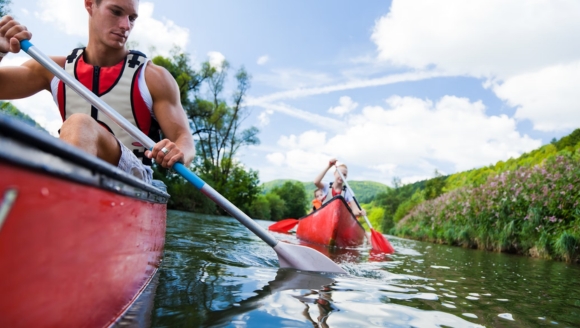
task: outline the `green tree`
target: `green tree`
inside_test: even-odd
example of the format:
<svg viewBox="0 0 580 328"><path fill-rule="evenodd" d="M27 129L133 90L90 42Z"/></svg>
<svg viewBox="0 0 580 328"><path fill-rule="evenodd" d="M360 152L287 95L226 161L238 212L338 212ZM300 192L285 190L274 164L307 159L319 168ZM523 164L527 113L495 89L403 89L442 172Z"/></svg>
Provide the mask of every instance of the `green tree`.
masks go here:
<svg viewBox="0 0 580 328"><path fill-rule="evenodd" d="M8 8L11 2L10 0L0 0L0 17L2 17L10 13L9 8Z"/></svg>
<svg viewBox="0 0 580 328"><path fill-rule="evenodd" d="M250 215L254 218L277 221L282 219L286 210L285 202L280 197L278 194L272 192L265 194L260 194L252 204L250 210Z"/></svg>
<svg viewBox="0 0 580 328"><path fill-rule="evenodd" d="M445 177L436 169L434 173L435 177L426 181L425 186L425 198L427 200L436 198L442 194L445 186L445 181L446 177Z"/></svg>
<svg viewBox="0 0 580 328"><path fill-rule="evenodd" d="M261 219L266 220L270 220L271 216L270 205L266 195L259 194L250 207L250 211L249 215L253 218Z"/></svg>
<svg viewBox="0 0 580 328"><path fill-rule="evenodd" d="M233 168L227 178L226 182L221 191L222 195L229 200L244 212L249 213L252 204L261 192L261 188L259 186L258 172L254 170L250 169L247 172L242 165L238 164L233 166Z"/></svg>
<svg viewBox="0 0 580 328"><path fill-rule="evenodd" d="M217 191L246 213L253 213L252 203L256 200L260 191L258 173L252 170L245 170L242 164L235 160L235 156L242 146L259 144L258 129L254 127L242 128L242 123L249 113L247 109L243 104L247 91L250 86L250 76L243 67L237 71L235 77L237 84L230 103L224 98L224 91L230 65L225 61L218 67L213 67L207 62L203 63L198 71L190 66L188 56L176 47L172 52L170 58L158 56L153 59L154 63L167 69L175 79L179 87L181 103L188 117L192 134L198 138L196 142L196 156L193 170ZM158 172L172 181L174 174L162 168L156 167ZM206 100L200 95L210 93ZM267 215L265 211L259 211L261 216Z"/></svg>
<svg viewBox="0 0 580 328"><path fill-rule="evenodd" d="M197 150L196 164L203 175L211 177L215 184L214 188L219 191L227 187L228 178L235 166L234 158L240 147L259 144L258 134L259 130L253 126L243 129L241 125L250 112L242 105L250 84L250 77L243 67L239 69L235 76L237 87L232 97L231 105L222 97L229 68L229 64L225 60L219 68L210 67L208 63L204 65L205 76L204 83L211 95L208 100L197 97L185 107L195 133L199 135L199 141L196 146Z"/></svg>
<svg viewBox="0 0 580 328"><path fill-rule="evenodd" d="M282 186L273 188L271 193L277 194L285 204L285 210L283 213L283 218L298 218L304 216L306 213L307 201L307 197L305 192L304 185L300 182L296 182L286 181Z"/></svg>
<svg viewBox="0 0 580 328"><path fill-rule="evenodd" d="M393 181L393 185L398 187L379 194L378 193L373 202L375 205L384 208L384 213L380 228L379 229L384 232L387 232L394 227L395 215L400 205L412 197L413 194L417 191L425 188L425 181L421 181L411 184L401 185L400 180L396 183L394 178Z"/></svg>
<svg viewBox="0 0 580 328"><path fill-rule="evenodd" d="M270 217L269 219L274 221L278 221L284 218L284 216L286 209L286 204L285 202L278 194L274 193L269 193L265 196L268 201L270 210Z"/></svg>

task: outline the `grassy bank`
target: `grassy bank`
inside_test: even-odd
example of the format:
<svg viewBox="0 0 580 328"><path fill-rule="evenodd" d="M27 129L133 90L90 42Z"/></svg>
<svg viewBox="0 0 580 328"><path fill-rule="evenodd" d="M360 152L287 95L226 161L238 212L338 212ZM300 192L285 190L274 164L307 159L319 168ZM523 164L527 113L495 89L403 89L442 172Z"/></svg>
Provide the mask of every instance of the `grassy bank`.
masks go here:
<svg viewBox="0 0 580 328"><path fill-rule="evenodd" d="M422 240L503 252L509 252L546 258L559 259L571 262L578 261L580 240L580 152L576 150L561 153L545 160L542 164L505 171L488 177L484 183L477 186L466 186L449 191L437 198L420 203L395 226L390 232L396 235Z"/></svg>

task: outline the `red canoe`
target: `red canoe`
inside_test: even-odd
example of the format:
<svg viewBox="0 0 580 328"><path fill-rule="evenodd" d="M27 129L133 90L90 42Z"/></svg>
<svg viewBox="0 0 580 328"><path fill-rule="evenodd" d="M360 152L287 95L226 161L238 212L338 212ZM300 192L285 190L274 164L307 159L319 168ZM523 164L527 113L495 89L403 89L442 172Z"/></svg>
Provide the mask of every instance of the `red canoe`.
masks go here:
<svg viewBox="0 0 580 328"><path fill-rule="evenodd" d="M169 195L126 174L106 163L90 156L44 133L0 114L0 295L0 327L105 327L115 324L130 307L153 278L160 265L165 237L166 203Z"/></svg>
<svg viewBox="0 0 580 328"><path fill-rule="evenodd" d="M365 232L363 227L356 219L342 196L336 196L316 211L300 219L296 233L297 238L309 242L332 247L355 247L364 244Z"/></svg>

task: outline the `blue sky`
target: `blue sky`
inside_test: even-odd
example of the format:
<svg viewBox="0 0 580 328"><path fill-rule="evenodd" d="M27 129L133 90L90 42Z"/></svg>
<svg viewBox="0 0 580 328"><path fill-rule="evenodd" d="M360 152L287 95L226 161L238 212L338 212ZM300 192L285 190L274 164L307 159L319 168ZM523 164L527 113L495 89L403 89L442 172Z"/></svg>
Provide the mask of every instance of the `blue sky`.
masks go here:
<svg viewBox="0 0 580 328"><path fill-rule="evenodd" d="M569 133L580 126L580 94L576 91L580 77L580 2L569 0L516 0L508 2L497 0L444 0L364 1L142 1L140 5L140 16L131 38L145 52L167 54L174 44L189 52L194 66L205 60L216 62L225 57L235 70L243 64L253 77L246 104L251 113L244 123L260 128L261 145L242 150L238 159L248 167L259 170L262 182L285 177L311 181L325 166L329 157L336 157L350 166L350 179L378 181L389 184L395 175L407 183L432 176L435 169L447 174L490 164L516 156ZM34 44L49 54L64 54L80 43L86 43L86 14L81 0L20 0L12 3L12 13L32 31ZM56 108L47 93L13 102L54 133L60 124ZM2 65L21 64L26 55L11 55L2 61Z"/></svg>

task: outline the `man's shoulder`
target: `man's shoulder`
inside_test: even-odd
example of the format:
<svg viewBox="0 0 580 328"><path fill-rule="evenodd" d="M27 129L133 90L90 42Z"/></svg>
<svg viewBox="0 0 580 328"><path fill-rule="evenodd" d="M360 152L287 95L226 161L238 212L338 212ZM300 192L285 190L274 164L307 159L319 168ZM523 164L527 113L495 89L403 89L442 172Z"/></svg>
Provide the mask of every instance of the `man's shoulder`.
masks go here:
<svg viewBox="0 0 580 328"><path fill-rule="evenodd" d="M168 78L172 78L172 77L168 70L162 66L155 64L153 61L149 60L149 62L146 67L145 72L146 76L148 79L150 74L154 79L158 79L162 78L164 79Z"/></svg>
<svg viewBox="0 0 580 328"><path fill-rule="evenodd" d="M177 84L175 80L168 70L161 66L157 65L150 61L145 68L145 80L147 87L150 91L154 99L158 97L165 98L176 93L179 96Z"/></svg>

